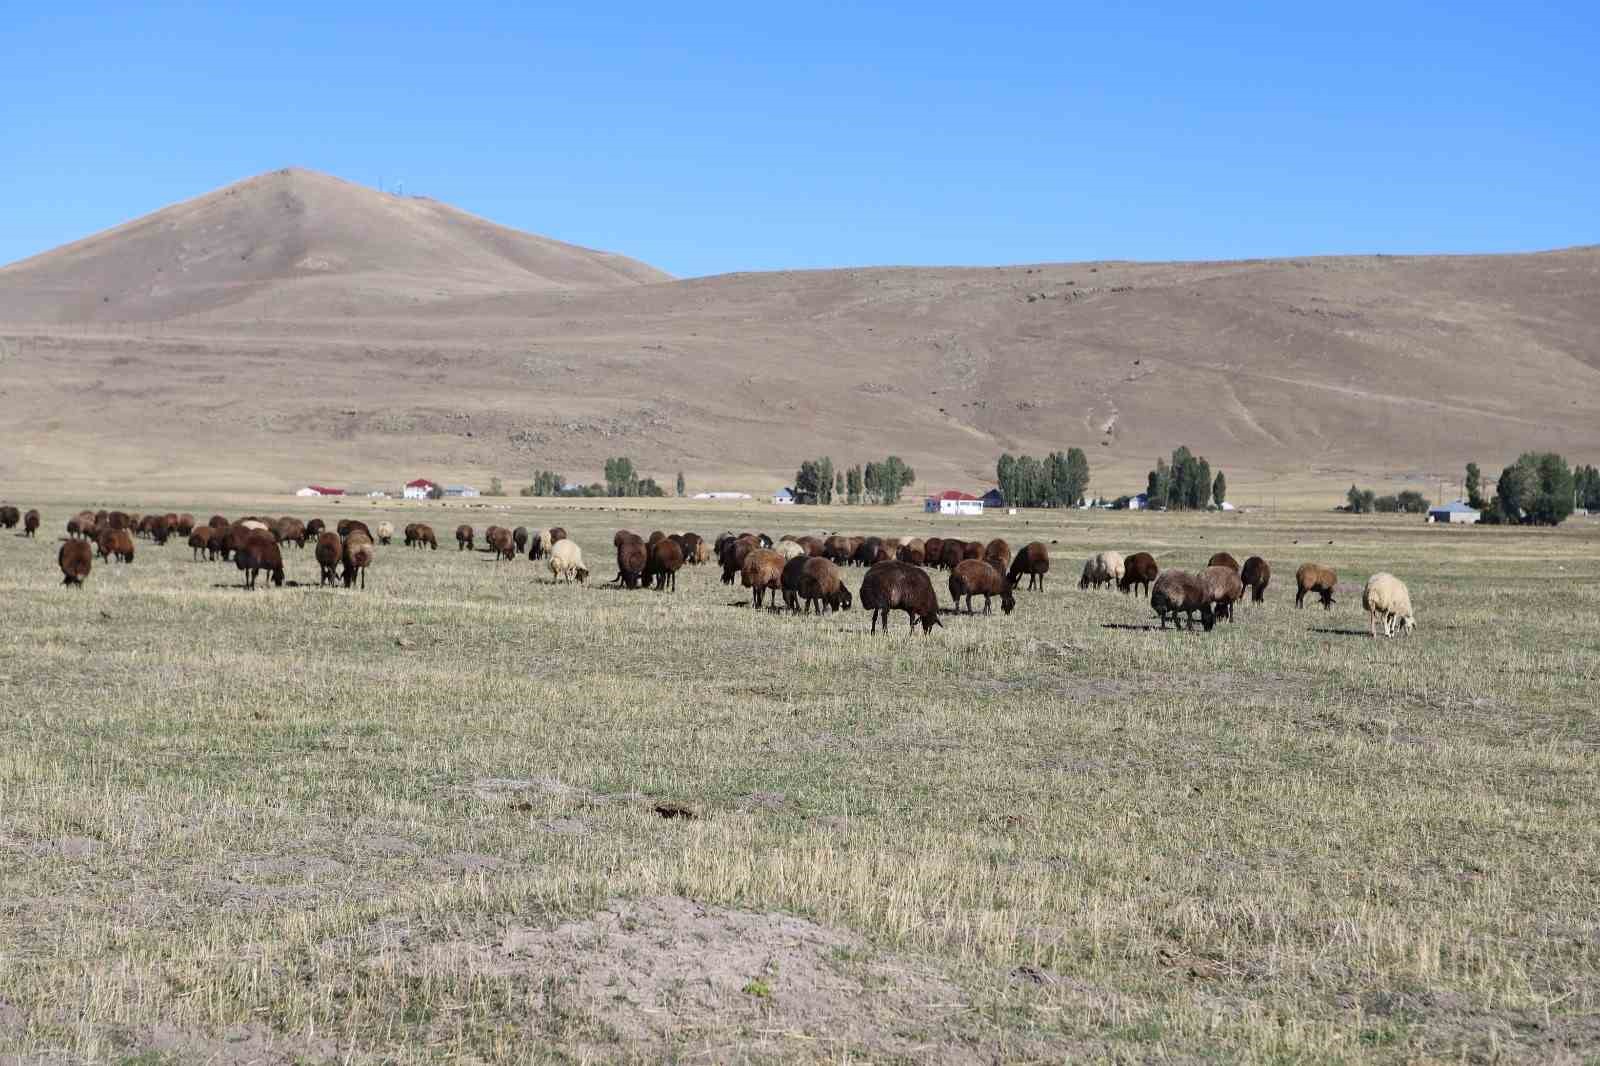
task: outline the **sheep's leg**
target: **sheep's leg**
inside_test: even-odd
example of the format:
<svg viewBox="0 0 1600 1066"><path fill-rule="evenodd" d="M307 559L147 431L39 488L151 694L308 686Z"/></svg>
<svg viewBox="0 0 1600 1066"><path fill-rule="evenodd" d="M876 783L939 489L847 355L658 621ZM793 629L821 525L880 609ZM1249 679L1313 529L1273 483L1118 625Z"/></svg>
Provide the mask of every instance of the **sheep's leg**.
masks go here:
<svg viewBox="0 0 1600 1066"><path fill-rule="evenodd" d="M984 594L985 606L983 614L987 616L992 614L991 596L988 594ZM969 613L971 613L970 600L969 598Z"/></svg>

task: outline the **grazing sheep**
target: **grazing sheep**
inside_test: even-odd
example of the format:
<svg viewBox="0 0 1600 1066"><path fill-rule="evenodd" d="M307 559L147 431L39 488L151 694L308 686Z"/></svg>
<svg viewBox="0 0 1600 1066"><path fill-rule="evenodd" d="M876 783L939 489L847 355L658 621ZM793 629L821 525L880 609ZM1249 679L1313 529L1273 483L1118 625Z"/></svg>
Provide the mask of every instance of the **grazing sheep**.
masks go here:
<svg viewBox="0 0 1600 1066"><path fill-rule="evenodd" d="M549 530L549 540L546 546L546 551L551 546L567 538L567 533L563 527L551 527Z"/></svg>
<svg viewBox="0 0 1600 1066"><path fill-rule="evenodd" d="M529 535L528 556L529 561L536 561L543 558L550 548L549 533L547 529L540 528L532 530Z"/></svg>
<svg viewBox="0 0 1600 1066"><path fill-rule="evenodd" d="M516 554L513 538L511 530L497 526L490 526L485 535L485 542L489 549L495 554L496 562L513 559Z"/></svg>
<svg viewBox="0 0 1600 1066"><path fill-rule="evenodd" d="M580 584L584 584L590 572L584 567L582 553L576 543L568 539L564 539L551 545L547 553L552 581L576 580Z"/></svg>
<svg viewBox="0 0 1600 1066"><path fill-rule="evenodd" d="M1233 620L1233 606L1243 597L1243 584L1238 571L1225 565L1206 566L1197 576L1206 592L1207 602L1211 606L1215 620L1227 618L1231 624Z"/></svg>
<svg viewBox="0 0 1600 1066"><path fill-rule="evenodd" d="M349 589L355 587L358 576L360 581L360 588L365 589L365 575L375 556L375 547L369 535L359 530L352 530L344 540L342 553L343 567L342 575L345 588Z"/></svg>
<svg viewBox="0 0 1600 1066"><path fill-rule="evenodd" d="M697 565L702 565L711 561L712 555L712 546L704 540L700 540L694 545L694 549L692 561Z"/></svg>
<svg viewBox="0 0 1600 1066"><path fill-rule="evenodd" d="M983 557L1003 573L1008 569L1012 559L1012 550L1008 542L1002 538L994 538L985 546Z"/></svg>
<svg viewBox="0 0 1600 1066"><path fill-rule="evenodd" d="M647 563L644 575L647 582L653 580L656 591L676 590L676 573L685 564L682 550L672 538L666 537L649 546Z"/></svg>
<svg viewBox="0 0 1600 1066"><path fill-rule="evenodd" d="M929 537L924 540L924 551L925 565L934 569L940 569L943 564L943 553L944 539L937 537Z"/></svg>
<svg viewBox="0 0 1600 1066"><path fill-rule="evenodd" d="M403 545L407 547L413 547L415 544L415 537L416 523L407 523L403 529Z"/></svg>
<svg viewBox="0 0 1600 1066"><path fill-rule="evenodd" d="M900 545L896 555L897 561L911 565L921 566L925 563L926 558L922 541L916 540L909 544Z"/></svg>
<svg viewBox="0 0 1600 1066"><path fill-rule="evenodd" d="M40 513L35 509L30 509L24 516L23 522L24 528L24 535L31 538L35 537L40 526L41 520Z"/></svg>
<svg viewBox="0 0 1600 1066"><path fill-rule="evenodd" d="M1125 571L1125 562L1119 553L1112 551L1102 551L1086 561L1080 580L1080 589L1107 587L1119 584Z"/></svg>
<svg viewBox="0 0 1600 1066"><path fill-rule="evenodd" d="M107 517L107 524L113 528L133 530L137 528L137 522L127 513L120 511L111 511Z"/></svg>
<svg viewBox="0 0 1600 1066"><path fill-rule="evenodd" d="M644 572L649 562L649 550L643 539L636 535L629 533L626 539L622 539L616 546L616 553L618 573L612 583L617 583L630 590L639 588L643 580Z"/></svg>
<svg viewBox="0 0 1600 1066"><path fill-rule="evenodd" d="M1390 573L1380 572L1370 577L1363 591L1363 609L1369 613L1369 632L1376 639L1378 622L1381 616L1385 637L1394 637L1397 626L1402 636L1408 636L1415 628L1416 623L1408 589L1402 581Z"/></svg>
<svg viewBox="0 0 1600 1066"><path fill-rule="evenodd" d="M1156 579L1151 594L1150 604L1160 617L1163 631L1170 616L1176 628L1179 614L1184 614L1189 629L1193 628L1194 614L1198 612L1204 629L1209 632L1214 626L1214 616L1207 598L1206 588L1198 578L1181 570L1173 569L1162 572Z"/></svg>
<svg viewBox="0 0 1600 1066"><path fill-rule="evenodd" d="M108 527L101 530L98 539L99 554L102 559L113 559L125 563L131 563L134 558L135 550L133 538L128 531L112 529Z"/></svg>
<svg viewBox="0 0 1600 1066"><path fill-rule="evenodd" d="M647 548L652 546L662 540L667 538L667 533L662 530L658 529L652 531L646 539L646 544Z"/></svg>
<svg viewBox="0 0 1600 1066"><path fill-rule="evenodd" d="M177 518L174 528L177 535L186 537L192 532L196 525L196 521L193 515L188 513L180 513Z"/></svg>
<svg viewBox="0 0 1600 1066"><path fill-rule="evenodd" d="M370 542L374 539L372 531L363 521L352 519L339 520L337 527L337 531L341 538L348 538L353 532L361 532Z"/></svg>
<svg viewBox="0 0 1600 1066"><path fill-rule="evenodd" d="M190 533L187 542L193 552L193 561L200 561L203 553L210 555L211 549L211 540L215 530L208 526L197 526Z"/></svg>
<svg viewBox="0 0 1600 1066"><path fill-rule="evenodd" d="M7 529L14 529L21 520L21 512L17 507L10 505L0 506L0 527Z"/></svg>
<svg viewBox="0 0 1600 1066"><path fill-rule="evenodd" d="M378 541L381 544L387 546L391 544L394 531L393 523L387 521L380 521L376 530Z"/></svg>
<svg viewBox="0 0 1600 1066"><path fill-rule="evenodd" d="M981 560L983 557L985 546L982 542L976 541L968 541L963 544L962 556L963 560Z"/></svg>
<svg viewBox="0 0 1600 1066"><path fill-rule="evenodd" d="M699 565L710 559L709 548L699 534L687 531L681 538L680 547L684 556L685 563L691 565Z"/></svg>
<svg viewBox="0 0 1600 1066"><path fill-rule="evenodd" d="M786 561L798 558L805 558L810 556L804 545L792 540L784 540L779 542L773 550L782 555Z"/></svg>
<svg viewBox="0 0 1600 1066"><path fill-rule="evenodd" d="M1260 556L1252 556L1244 562L1241 574L1243 584L1251 590L1251 598L1253 603L1262 603L1265 590L1270 582L1271 572L1269 564Z"/></svg>
<svg viewBox="0 0 1600 1066"><path fill-rule="evenodd" d="M512 536L515 552L518 556L527 550L527 544L529 531L526 527L518 526L513 529Z"/></svg>
<svg viewBox="0 0 1600 1066"><path fill-rule="evenodd" d="M752 537L740 537L726 542L719 557L722 568L722 583L728 585L732 584L736 576L742 572L744 562L750 551L758 549L758 542Z"/></svg>
<svg viewBox="0 0 1600 1066"><path fill-rule="evenodd" d="M872 632L876 632L881 617L884 633L888 632L890 612L897 609L906 611L912 632L920 620L925 635L935 626L943 626L938 614L937 598L926 570L894 561L887 561L872 566L864 577L859 597L862 608L872 610Z"/></svg>
<svg viewBox="0 0 1600 1066"><path fill-rule="evenodd" d="M260 571L269 571L273 585L282 586L284 578L284 566L278 542L269 532L253 531L243 547L235 554L235 563L238 569L245 573L245 586L254 590Z"/></svg>
<svg viewBox="0 0 1600 1066"><path fill-rule="evenodd" d="M848 565L851 561L854 551L854 546L849 537L837 534L829 535L824 541L823 555L838 566Z"/></svg>
<svg viewBox="0 0 1600 1066"><path fill-rule="evenodd" d="M324 521L319 518L314 518L304 522L305 534L307 539L314 542L319 537L326 527Z"/></svg>
<svg viewBox="0 0 1600 1066"><path fill-rule="evenodd" d="M79 537L91 540L95 525L93 512L81 511L67 522L67 530L69 537Z"/></svg>
<svg viewBox="0 0 1600 1066"><path fill-rule="evenodd" d="M320 584L324 586L336 585L339 579L337 569L343 553L343 544L337 534L331 531L323 531L318 537L314 550L314 554L320 568Z"/></svg>
<svg viewBox="0 0 1600 1066"><path fill-rule="evenodd" d="M941 568L951 570L967 557L966 550L967 546L965 542L954 539L944 539L941 558Z"/></svg>
<svg viewBox="0 0 1600 1066"><path fill-rule="evenodd" d="M613 547L620 547L624 542L642 539L635 533L626 529L619 529L613 534Z"/></svg>
<svg viewBox="0 0 1600 1066"><path fill-rule="evenodd" d="M1296 601L1296 608L1303 608L1303 602L1307 593L1316 592L1320 597L1325 610L1329 610L1335 602L1334 594L1337 583L1337 575L1334 570L1321 564L1307 563L1299 567L1296 573L1297 592Z"/></svg>
<svg viewBox="0 0 1600 1066"><path fill-rule="evenodd" d="M413 538L413 547L420 548L425 545L434 551L438 550L438 542L435 533L430 524L418 523L415 528Z"/></svg>
<svg viewBox="0 0 1600 1066"><path fill-rule="evenodd" d="M742 585L752 590L752 600L754 608L761 609L768 591L772 592L771 607L778 610L781 591L781 580L784 567L787 561L779 551L765 548L755 548L748 552L740 572Z"/></svg>
<svg viewBox="0 0 1600 1066"><path fill-rule="evenodd" d="M84 540L69 539L63 542L58 554L58 564L64 576L63 584L69 586L75 585L81 589L85 580L91 572L93 551L89 543Z"/></svg>
<svg viewBox="0 0 1600 1066"><path fill-rule="evenodd" d="M1224 566L1230 568L1236 573L1240 572L1240 565L1236 558L1226 551L1214 553L1207 563L1207 567L1218 566Z"/></svg>
<svg viewBox="0 0 1600 1066"><path fill-rule="evenodd" d="M1036 586L1041 592L1044 588L1045 577L1050 567L1050 560L1047 547L1043 543L1035 541L1029 544L1018 552L1014 558L1008 574L1008 581L1014 589L1020 582L1021 578L1025 573L1029 578L1028 588L1033 590Z"/></svg>
<svg viewBox="0 0 1600 1066"><path fill-rule="evenodd" d="M799 599L800 581L804 566L809 560L809 556L800 555L787 559L780 578L780 587L784 603L792 612L800 610Z"/></svg>
<svg viewBox="0 0 1600 1066"><path fill-rule="evenodd" d="M999 595L1003 612L1009 616L1015 606L1013 590L1003 571L993 563L985 560L967 559L957 565L950 575L948 584L953 603L953 611L959 613L962 599L965 598L968 615L973 613L972 599L973 595L982 595L984 600L984 615L992 614L991 598Z"/></svg>
<svg viewBox="0 0 1600 1066"><path fill-rule="evenodd" d="M855 545L852 560L858 565L870 567L878 561L878 554L883 542L881 538L874 536L858 539Z"/></svg>
<svg viewBox="0 0 1600 1066"><path fill-rule="evenodd" d="M206 523L214 529L227 529L231 527L232 523L225 517L215 513ZM320 531L320 520L313 520L317 524Z"/></svg>
<svg viewBox="0 0 1600 1066"><path fill-rule="evenodd" d="M1152 583L1157 580L1160 570L1153 556L1146 552L1138 552L1125 558L1123 575L1117 586L1124 594L1128 594L1137 586L1143 595L1151 590Z"/></svg>
<svg viewBox="0 0 1600 1066"><path fill-rule="evenodd" d="M468 524L462 524L457 527L455 534L458 544L458 551L474 549L475 545L475 533L473 527Z"/></svg>
<svg viewBox="0 0 1600 1066"><path fill-rule="evenodd" d="M280 543L293 541L297 547L303 548L307 537L306 528L303 522L291 516L285 516L278 519L274 525L273 530L276 540Z"/></svg>
<svg viewBox="0 0 1600 1066"><path fill-rule="evenodd" d="M844 583L842 571L832 561L821 557L808 557L799 561L798 597L803 603L803 611L809 611L814 607L819 617L825 604L830 611L847 610L853 605L851 593Z"/></svg>

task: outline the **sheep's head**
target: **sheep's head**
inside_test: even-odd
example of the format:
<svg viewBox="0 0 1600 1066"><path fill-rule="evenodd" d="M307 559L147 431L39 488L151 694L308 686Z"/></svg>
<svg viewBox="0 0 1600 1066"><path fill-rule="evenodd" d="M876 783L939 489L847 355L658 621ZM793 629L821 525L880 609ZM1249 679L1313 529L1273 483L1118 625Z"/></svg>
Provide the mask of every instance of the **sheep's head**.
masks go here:
<svg viewBox="0 0 1600 1066"><path fill-rule="evenodd" d="M847 610L851 609L853 602L852 596L849 589L841 586L839 591L837 608L841 610Z"/></svg>
<svg viewBox="0 0 1600 1066"><path fill-rule="evenodd" d="M1001 596L1000 595L1002 609L1004 614L1008 615L1013 611L1016 601L1011 587L1008 585L1002 587Z"/></svg>
<svg viewBox="0 0 1600 1066"><path fill-rule="evenodd" d="M586 568L580 567L576 570L575 575L577 582L581 584L585 583L589 575L589 571Z"/></svg>
<svg viewBox="0 0 1600 1066"><path fill-rule="evenodd" d="M1414 615L1408 614L1399 619L1398 627L1401 635L1409 635L1416 627L1416 622Z"/></svg>
<svg viewBox="0 0 1600 1066"><path fill-rule="evenodd" d="M926 635L935 626L943 628L937 609L934 609L922 615L920 620Z"/></svg>

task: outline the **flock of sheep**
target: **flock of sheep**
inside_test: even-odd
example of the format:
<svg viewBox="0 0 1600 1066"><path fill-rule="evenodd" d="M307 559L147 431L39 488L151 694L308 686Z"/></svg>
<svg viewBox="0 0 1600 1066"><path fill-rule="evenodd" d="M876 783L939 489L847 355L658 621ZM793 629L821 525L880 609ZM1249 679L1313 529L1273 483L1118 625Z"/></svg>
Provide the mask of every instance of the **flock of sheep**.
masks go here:
<svg viewBox="0 0 1600 1066"><path fill-rule="evenodd" d="M617 567L614 585L672 591L682 566L718 562L724 585L738 581L751 591L753 606L802 612L850 609L856 600L845 583L843 567L860 566L867 570L859 588L859 606L872 612L872 631L887 630L892 612L905 611L912 631L920 624L925 634L943 623L928 569L946 570L953 612L974 613L973 598L981 596L986 616L997 598L1004 613L1012 613L1023 576L1029 589L1042 589L1051 564L1048 547L1036 540L1014 553L1007 541L800 535L775 540L763 533L725 533L709 543L695 533L652 532L647 538L623 529L613 536ZM342 520L330 531L320 519L246 517L233 522L217 514L202 526L189 514L130 515L122 511L85 511L71 518L57 558L65 585L81 587L91 571L95 547L102 560L133 561L136 536L164 545L173 536L184 536L196 559L233 560L251 589L264 571L276 586L284 583L283 543L313 544L322 583L363 588L378 545L392 543L393 524ZM1222 618L1233 621L1235 607L1248 587L1253 602L1262 603L1272 570L1263 558L1251 555L1242 565L1229 553L1217 552L1198 573L1160 569L1148 551L1126 556L1107 550L1084 563L1079 588L1118 587L1123 593L1146 592L1164 630L1169 620L1193 628L1196 615L1207 632ZM581 550L561 529L486 528L485 547L499 559L546 559L553 581L585 582L590 575ZM1407 586L1392 574L1378 573L1368 580L1362 596L1371 635L1409 634L1416 624ZM1338 574L1322 564L1306 563L1296 570L1296 606L1315 593L1327 610L1333 606ZM24 527L23 536L35 536L40 524L39 511L0 505L0 528ZM429 524L413 523L403 527L407 547L438 549L438 538ZM477 531L464 523L455 530L458 551L477 549Z"/></svg>

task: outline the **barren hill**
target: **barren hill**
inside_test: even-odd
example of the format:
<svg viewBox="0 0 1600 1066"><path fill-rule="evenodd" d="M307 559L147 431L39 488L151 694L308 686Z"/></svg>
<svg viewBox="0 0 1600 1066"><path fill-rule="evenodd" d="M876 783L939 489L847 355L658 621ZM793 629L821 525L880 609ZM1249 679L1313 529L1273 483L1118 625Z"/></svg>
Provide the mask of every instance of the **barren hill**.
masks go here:
<svg viewBox="0 0 1600 1066"><path fill-rule="evenodd" d="M1489 471L1528 447L1557 447L1576 461L1600 461L1600 248L1506 256L1325 258L1217 263L1091 263L993 268L895 268L732 275L672 281L638 263L501 229L430 202L397 199L311 174L271 174L0 271L0 331L15 352L0 371L0 399L15 416L0 463L0 482L282 491L310 480L390 487L411 476L521 485L537 467L589 481L608 455L624 455L665 481L681 468L694 488L771 489L808 456L830 454L838 465L898 453L919 471L919 487L986 487L999 452L1086 447L1098 492L1136 491L1153 460L1183 442L1224 469L1243 503L1280 493L1332 500L1351 482L1424 487L1475 459ZM175 281L132 283L126 263L183 262ZM275 209L302 221L266 241Z"/></svg>

